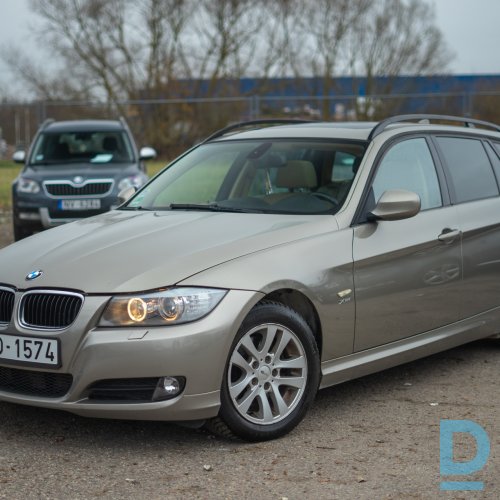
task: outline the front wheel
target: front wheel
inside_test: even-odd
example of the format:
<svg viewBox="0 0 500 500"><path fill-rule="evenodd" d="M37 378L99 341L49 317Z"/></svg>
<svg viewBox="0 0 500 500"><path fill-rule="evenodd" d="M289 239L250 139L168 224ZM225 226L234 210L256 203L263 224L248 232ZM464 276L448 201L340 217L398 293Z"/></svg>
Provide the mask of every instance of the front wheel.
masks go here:
<svg viewBox="0 0 500 500"><path fill-rule="evenodd" d="M234 342L229 355L222 385L220 418L232 433L241 438L252 441L261 441L277 438L291 431L302 420L313 401L319 384L320 368L318 348L310 327L297 312L281 304L268 302L257 305L249 314L240 328Z"/></svg>

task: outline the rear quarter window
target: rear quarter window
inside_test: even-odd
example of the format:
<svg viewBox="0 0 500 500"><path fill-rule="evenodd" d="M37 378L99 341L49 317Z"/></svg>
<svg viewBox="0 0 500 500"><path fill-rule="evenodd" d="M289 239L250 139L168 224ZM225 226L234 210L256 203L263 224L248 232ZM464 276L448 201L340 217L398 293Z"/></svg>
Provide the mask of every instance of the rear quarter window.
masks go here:
<svg viewBox="0 0 500 500"><path fill-rule="evenodd" d="M497 182L490 161L481 141L476 139L445 137L437 137L436 139L445 162L449 173L456 200L459 203L482 199L497 196L499 193Z"/></svg>

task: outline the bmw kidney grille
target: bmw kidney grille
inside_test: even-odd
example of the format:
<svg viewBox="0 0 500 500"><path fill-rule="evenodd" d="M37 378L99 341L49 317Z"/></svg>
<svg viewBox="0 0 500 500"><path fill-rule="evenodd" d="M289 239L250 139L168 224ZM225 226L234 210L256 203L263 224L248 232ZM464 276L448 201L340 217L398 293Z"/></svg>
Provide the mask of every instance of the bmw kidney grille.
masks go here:
<svg viewBox="0 0 500 500"><path fill-rule="evenodd" d="M59 329L70 326L75 320L80 310L83 303L83 297L78 294L66 292L28 292L22 297L20 312L20 322L25 326L38 328Z"/></svg>

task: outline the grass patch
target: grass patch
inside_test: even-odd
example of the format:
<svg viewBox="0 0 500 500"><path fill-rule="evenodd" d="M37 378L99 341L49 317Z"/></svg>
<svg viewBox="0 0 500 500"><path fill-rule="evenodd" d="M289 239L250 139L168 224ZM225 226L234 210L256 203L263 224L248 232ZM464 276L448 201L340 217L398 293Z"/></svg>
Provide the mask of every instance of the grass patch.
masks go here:
<svg viewBox="0 0 500 500"><path fill-rule="evenodd" d="M12 182L17 176L21 168L21 165L7 160L0 160L0 210L6 211L11 209L11 186Z"/></svg>
<svg viewBox="0 0 500 500"><path fill-rule="evenodd" d="M17 176L23 165L21 165L9 160L0 160L0 210L5 211L10 211L12 202L11 197L11 186L13 181ZM168 163L163 160L147 161L147 172L149 177L153 177L158 172Z"/></svg>

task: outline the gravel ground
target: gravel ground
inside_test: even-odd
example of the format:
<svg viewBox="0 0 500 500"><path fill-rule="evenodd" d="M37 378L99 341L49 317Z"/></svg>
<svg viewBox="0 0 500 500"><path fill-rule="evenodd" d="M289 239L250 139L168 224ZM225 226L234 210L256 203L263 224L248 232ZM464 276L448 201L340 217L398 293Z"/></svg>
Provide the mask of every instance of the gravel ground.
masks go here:
<svg viewBox="0 0 500 500"><path fill-rule="evenodd" d="M500 393L498 386L500 371L500 343L482 341L321 391L305 421L291 434L277 441L254 444L219 439L199 430L188 429L166 423L101 420L86 419L61 412L0 403L0 498L23 499L147 498L268 499L432 499L440 497L453 499L500 498ZM440 492L439 453L439 419L469 419L478 423L490 434L491 454L485 467L471 478L458 478L484 481L483 492ZM465 434L455 444L455 459L470 460L475 452L474 441ZM0 227L0 247L10 243L13 234L5 222Z"/></svg>

